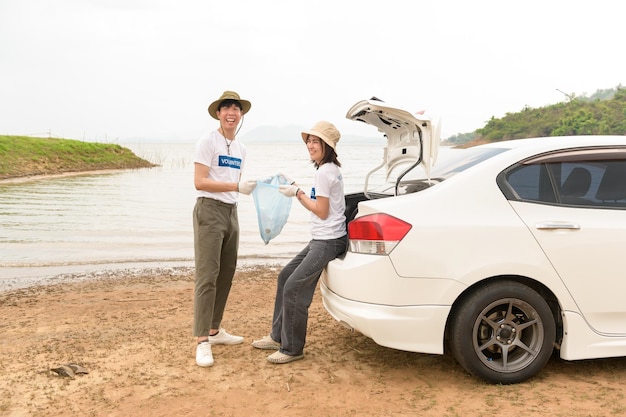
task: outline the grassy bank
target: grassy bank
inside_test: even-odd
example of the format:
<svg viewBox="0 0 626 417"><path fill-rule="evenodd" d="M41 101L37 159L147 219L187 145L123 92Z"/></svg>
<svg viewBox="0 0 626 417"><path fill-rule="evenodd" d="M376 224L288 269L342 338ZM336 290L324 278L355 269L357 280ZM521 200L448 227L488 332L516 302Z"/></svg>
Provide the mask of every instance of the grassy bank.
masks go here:
<svg viewBox="0 0 626 417"><path fill-rule="evenodd" d="M0 136L0 179L14 178L37 175L46 175L97 170L116 169L129 169L151 167L155 165L136 156L128 149L116 144L91 143L68 139L39 138L22 136Z"/></svg>

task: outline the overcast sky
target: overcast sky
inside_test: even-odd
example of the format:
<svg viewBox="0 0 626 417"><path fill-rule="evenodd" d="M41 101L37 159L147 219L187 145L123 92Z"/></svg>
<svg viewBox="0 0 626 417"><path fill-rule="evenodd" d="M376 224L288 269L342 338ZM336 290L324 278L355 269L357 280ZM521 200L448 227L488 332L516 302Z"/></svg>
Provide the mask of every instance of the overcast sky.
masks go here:
<svg viewBox="0 0 626 417"><path fill-rule="evenodd" d="M112 142L143 138L194 140L205 130L217 127L206 107L225 90L234 90L253 103L240 135L260 126L311 125L322 118L335 123L343 134L377 133L345 118L346 110L357 101L374 96L413 111L424 109L441 117L443 138L482 127L487 120L529 107L538 107L568 100L563 93L582 95L626 83L626 59L623 52L624 20L621 2L612 0L471 1L463 0L273 0L0 0L0 134L45 135Z"/></svg>

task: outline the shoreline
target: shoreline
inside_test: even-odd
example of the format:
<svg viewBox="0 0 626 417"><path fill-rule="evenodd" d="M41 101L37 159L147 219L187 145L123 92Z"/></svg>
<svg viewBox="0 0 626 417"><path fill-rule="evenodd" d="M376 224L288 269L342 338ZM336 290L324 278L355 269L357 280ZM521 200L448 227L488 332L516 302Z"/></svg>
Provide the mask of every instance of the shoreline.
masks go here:
<svg viewBox="0 0 626 417"><path fill-rule="evenodd" d="M139 261L133 262L125 261L117 263L110 262L66 265L56 265L3 267L3 273L9 272L10 276L0 276L0 295L13 291L35 287L59 284L96 281L149 275L156 276L162 275L177 276L193 275L195 267L193 260L168 261L156 261ZM237 271L246 271L257 268L283 268L289 258L240 258L238 262Z"/></svg>
<svg viewBox="0 0 626 417"><path fill-rule="evenodd" d="M7 184L17 184L40 180L52 179L70 177L88 175L110 174L125 171L131 169L141 169L139 168L120 168L116 169L103 169L99 170L77 171L72 171L50 174L43 174L29 175L16 177L0 178L0 185Z"/></svg>

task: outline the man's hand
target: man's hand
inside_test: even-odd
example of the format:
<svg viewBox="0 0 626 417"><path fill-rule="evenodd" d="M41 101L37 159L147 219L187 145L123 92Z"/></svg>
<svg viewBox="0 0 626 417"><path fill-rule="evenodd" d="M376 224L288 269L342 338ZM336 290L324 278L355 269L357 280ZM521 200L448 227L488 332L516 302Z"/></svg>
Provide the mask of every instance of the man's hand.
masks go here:
<svg viewBox="0 0 626 417"><path fill-rule="evenodd" d="M297 186L293 185L280 185L279 187L279 191L283 194L288 197L295 197L300 189Z"/></svg>
<svg viewBox="0 0 626 417"><path fill-rule="evenodd" d="M245 180L238 183L238 192L243 194L248 195L255 189L257 184L256 180Z"/></svg>

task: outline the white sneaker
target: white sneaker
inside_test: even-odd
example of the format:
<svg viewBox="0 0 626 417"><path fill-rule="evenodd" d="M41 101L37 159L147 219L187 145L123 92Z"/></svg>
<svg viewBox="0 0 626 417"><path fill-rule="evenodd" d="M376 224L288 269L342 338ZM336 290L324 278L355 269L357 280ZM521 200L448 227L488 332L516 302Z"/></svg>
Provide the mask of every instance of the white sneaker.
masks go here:
<svg viewBox="0 0 626 417"><path fill-rule="evenodd" d="M209 367L213 365L214 361L212 353L211 345L208 341L204 341L197 344L196 351L196 362L198 366L203 367Z"/></svg>
<svg viewBox="0 0 626 417"><path fill-rule="evenodd" d="M227 345L234 345L243 343L244 338L241 336L230 335L224 328L220 328L218 333L215 335L207 337L210 343L216 345L220 344Z"/></svg>
<svg viewBox="0 0 626 417"><path fill-rule="evenodd" d="M281 346L280 343L277 342L272 339L270 335L266 335L259 339L252 342L252 345L254 348L268 350L279 350Z"/></svg>
<svg viewBox="0 0 626 417"><path fill-rule="evenodd" d="M304 354L293 356L285 354L279 351L278 351L267 357L267 360L272 363L277 364L284 364L299 360L304 358Z"/></svg>

